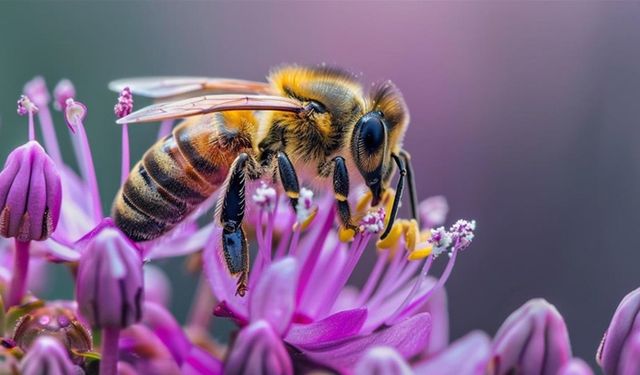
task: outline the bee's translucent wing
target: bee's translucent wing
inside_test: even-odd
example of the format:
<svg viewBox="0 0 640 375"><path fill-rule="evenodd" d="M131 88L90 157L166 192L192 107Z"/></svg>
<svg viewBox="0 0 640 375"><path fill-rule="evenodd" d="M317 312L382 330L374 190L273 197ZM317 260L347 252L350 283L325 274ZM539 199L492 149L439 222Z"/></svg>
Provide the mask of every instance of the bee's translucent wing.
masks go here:
<svg viewBox="0 0 640 375"><path fill-rule="evenodd" d="M181 118L209 113L236 110L276 111L293 112L298 112L306 108L299 100L279 96L259 95L249 95L227 94L225 95L209 95L191 98L183 100L161 103L146 107L132 113L118 120L117 124L131 123L150 122Z"/></svg>
<svg viewBox="0 0 640 375"><path fill-rule="evenodd" d="M165 77L146 77L128 78L116 80L109 83L109 88L113 91L119 92L126 87L129 87L133 94L156 99L162 99L192 93L202 92L221 93L240 93L251 94L255 93L266 94L272 92L270 85L263 82L224 78L167 76Z"/></svg>

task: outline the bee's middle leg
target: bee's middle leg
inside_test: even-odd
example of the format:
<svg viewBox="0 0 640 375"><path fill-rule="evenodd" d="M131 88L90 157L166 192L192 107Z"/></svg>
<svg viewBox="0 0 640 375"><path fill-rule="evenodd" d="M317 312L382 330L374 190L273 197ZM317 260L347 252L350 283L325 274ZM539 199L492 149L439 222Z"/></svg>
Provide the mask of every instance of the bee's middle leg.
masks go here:
<svg viewBox="0 0 640 375"><path fill-rule="evenodd" d="M254 171L256 167L257 163L248 153L241 153L237 157L232 165L221 202L220 217L220 222L223 228L222 238L223 244L223 250L227 266L231 274L239 274L236 293L241 296L245 295L247 289L247 285L249 269L249 255L247 239L242 225L245 209L245 186L246 180L250 175L249 171Z"/></svg>
<svg viewBox="0 0 640 375"><path fill-rule="evenodd" d="M349 175L344 157L338 156L331 160L331 163L322 167L320 173L328 176L333 175L333 188L339 217L340 221L344 228L351 230L355 233L358 231L358 227L353 224L351 210L348 201L348 197L350 188L349 181Z"/></svg>
<svg viewBox="0 0 640 375"><path fill-rule="evenodd" d="M278 169L281 183L282 183L284 190L289 199L294 211L297 209L298 200L300 193L299 181L294 166L285 152L279 151L277 157Z"/></svg>

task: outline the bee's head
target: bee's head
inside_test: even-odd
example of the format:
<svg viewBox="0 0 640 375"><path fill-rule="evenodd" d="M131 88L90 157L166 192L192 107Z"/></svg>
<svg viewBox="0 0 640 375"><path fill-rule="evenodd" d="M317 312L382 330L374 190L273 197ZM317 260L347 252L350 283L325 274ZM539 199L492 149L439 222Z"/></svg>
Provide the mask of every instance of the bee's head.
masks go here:
<svg viewBox="0 0 640 375"><path fill-rule="evenodd" d="M372 193L372 206L377 205L380 201L382 194L392 175L393 167L391 155L400 151L404 134L409 120L408 109L401 94L393 84L387 81L374 86L368 96L365 114L358 120L354 128L351 141L351 149L353 158L358 169Z"/></svg>
<svg viewBox="0 0 640 375"><path fill-rule="evenodd" d="M388 131L383 112L379 110L374 110L363 115L357 122L354 128L351 143L351 151L355 164L372 194L372 205L377 205L381 198L383 191L383 180L389 166L390 155L388 141Z"/></svg>

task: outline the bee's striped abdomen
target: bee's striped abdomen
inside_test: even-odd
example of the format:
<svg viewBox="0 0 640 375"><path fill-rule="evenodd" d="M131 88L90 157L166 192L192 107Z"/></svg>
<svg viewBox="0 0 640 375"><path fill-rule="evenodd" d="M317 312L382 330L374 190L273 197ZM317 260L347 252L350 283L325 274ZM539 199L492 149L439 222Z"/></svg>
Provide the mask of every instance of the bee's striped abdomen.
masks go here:
<svg viewBox="0 0 640 375"><path fill-rule="evenodd" d="M200 204L214 193L225 180L229 168L239 151L234 142L222 142L221 138L220 126L216 126L209 121L200 120L196 123L186 122L175 128L171 135L159 141L145 153L142 159L132 170L129 177L116 198L113 209L113 214L116 225L128 236L135 241L151 240L165 233L185 218Z"/></svg>

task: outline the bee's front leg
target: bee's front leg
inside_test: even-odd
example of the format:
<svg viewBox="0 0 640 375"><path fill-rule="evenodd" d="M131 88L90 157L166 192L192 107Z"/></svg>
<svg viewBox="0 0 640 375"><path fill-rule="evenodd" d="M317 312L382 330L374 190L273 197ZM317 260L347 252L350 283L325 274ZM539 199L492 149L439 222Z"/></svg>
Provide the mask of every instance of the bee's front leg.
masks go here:
<svg viewBox="0 0 640 375"><path fill-rule="evenodd" d="M419 219L418 210L418 202L417 193L412 165L411 161L411 157L409 153L404 150L400 150L399 156L403 159L406 170L406 175L408 186L410 198L411 210L412 218L416 220L416 222L420 223Z"/></svg>
<svg viewBox="0 0 640 375"><path fill-rule="evenodd" d="M247 177L247 168L256 163L247 153L240 153L232 165L221 202L220 215L220 221L223 228L222 238L223 244L223 250L227 266L231 274L239 274L236 293L237 295L244 296L246 292L249 269L249 257L248 246L246 236L242 226L245 208L245 182Z"/></svg>

